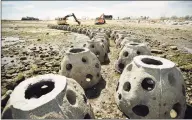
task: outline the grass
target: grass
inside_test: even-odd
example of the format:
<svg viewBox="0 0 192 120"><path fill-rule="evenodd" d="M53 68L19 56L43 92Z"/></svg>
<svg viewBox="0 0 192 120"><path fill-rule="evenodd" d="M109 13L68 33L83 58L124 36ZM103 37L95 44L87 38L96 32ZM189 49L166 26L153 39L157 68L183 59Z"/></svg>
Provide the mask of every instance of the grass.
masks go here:
<svg viewBox="0 0 192 120"><path fill-rule="evenodd" d="M182 53L178 53L174 55L169 59L172 61L178 64L179 67L184 69L185 70L192 70L192 54Z"/></svg>

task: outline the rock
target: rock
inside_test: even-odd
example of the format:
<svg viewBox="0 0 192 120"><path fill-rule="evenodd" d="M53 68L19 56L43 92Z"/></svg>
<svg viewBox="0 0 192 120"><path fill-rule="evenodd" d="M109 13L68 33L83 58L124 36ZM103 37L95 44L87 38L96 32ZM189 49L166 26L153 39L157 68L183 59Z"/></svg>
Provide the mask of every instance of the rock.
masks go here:
<svg viewBox="0 0 192 120"><path fill-rule="evenodd" d="M21 58L20 56L20 60L26 60L28 58L26 56L22 56Z"/></svg>
<svg viewBox="0 0 192 120"><path fill-rule="evenodd" d="M5 79L11 79L13 76L12 75L7 73L5 77L7 78Z"/></svg>
<svg viewBox="0 0 192 120"><path fill-rule="evenodd" d="M13 90L15 88L16 84L15 82L11 81L12 82L7 82L6 89L11 90Z"/></svg>
<svg viewBox="0 0 192 120"><path fill-rule="evenodd" d="M162 54L164 52L162 50L154 49L153 50L152 48L151 53Z"/></svg>
<svg viewBox="0 0 192 120"><path fill-rule="evenodd" d="M22 54L26 55L28 53L25 51L23 51Z"/></svg>
<svg viewBox="0 0 192 120"><path fill-rule="evenodd" d="M40 57L42 58L49 57L49 54L41 54Z"/></svg>
<svg viewBox="0 0 192 120"><path fill-rule="evenodd" d="M52 67L52 64L50 63L45 63L45 66L50 67Z"/></svg>
<svg viewBox="0 0 192 120"><path fill-rule="evenodd" d="M170 46L170 49L175 50L177 50L177 46Z"/></svg>
<svg viewBox="0 0 192 120"><path fill-rule="evenodd" d="M192 90L191 88L187 87L187 90L190 91Z"/></svg>
<svg viewBox="0 0 192 120"><path fill-rule="evenodd" d="M45 61L41 61L36 64L38 65L45 65L46 62Z"/></svg>
<svg viewBox="0 0 192 120"><path fill-rule="evenodd" d="M166 58L167 55L159 55L159 57Z"/></svg>
<svg viewBox="0 0 192 120"><path fill-rule="evenodd" d="M16 51L15 50L14 55L18 55L20 53Z"/></svg>
<svg viewBox="0 0 192 120"><path fill-rule="evenodd" d="M55 60L59 60L60 58L61 57L56 57Z"/></svg>
<svg viewBox="0 0 192 120"><path fill-rule="evenodd" d="M191 83L188 81L184 82L188 85Z"/></svg>
<svg viewBox="0 0 192 120"><path fill-rule="evenodd" d="M60 63L59 62L55 62L52 66L53 67L59 67L60 65Z"/></svg>
<svg viewBox="0 0 192 120"><path fill-rule="evenodd" d="M16 69L10 69L12 70L8 70L7 73L8 74L12 74L16 72Z"/></svg>
<svg viewBox="0 0 192 120"><path fill-rule="evenodd" d="M37 39L37 41L41 41L41 39Z"/></svg>
<svg viewBox="0 0 192 120"><path fill-rule="evenodd" d="M36 47L34 47L29 50L36 50Z"/></svg>

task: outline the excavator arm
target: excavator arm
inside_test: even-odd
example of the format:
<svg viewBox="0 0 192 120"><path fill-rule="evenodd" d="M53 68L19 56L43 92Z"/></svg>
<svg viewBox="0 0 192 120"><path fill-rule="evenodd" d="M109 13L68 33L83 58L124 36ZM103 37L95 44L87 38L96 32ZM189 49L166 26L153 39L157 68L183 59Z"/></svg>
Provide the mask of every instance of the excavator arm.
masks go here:
<svg viewBox="0 0 192 120"><path fill-rule="evenodd" d="M77 20L76 15L75 17L74 13L67 15L64 17L60 19L64 20L64 23L61 24L68 24L66 22L67 18L73 16L76 22L77 22L80 26L81 22ZM58 18L58 20L59 20L59 19Z"/></svg>
<svg viewBox="0 0 192 120"><path fill-rule="evenodd" d="M76 16L75 16L73 12L72 15L77 23L78 23L80 26L81 22L77 20Z"/></svg>

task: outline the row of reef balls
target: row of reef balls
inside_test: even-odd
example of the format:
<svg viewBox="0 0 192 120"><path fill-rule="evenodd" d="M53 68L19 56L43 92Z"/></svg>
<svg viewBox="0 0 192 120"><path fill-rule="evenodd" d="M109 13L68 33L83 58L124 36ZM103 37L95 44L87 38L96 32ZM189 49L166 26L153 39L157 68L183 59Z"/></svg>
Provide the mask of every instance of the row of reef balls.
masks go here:
<svg viewBox="0 0 192 120"><path fill-rule="evenodd" d="M185 87L183 77L179 69L175 67L175 64L167 59L151 56L150 48L146 42L135 38L136 36L129 32L121 30L100 29L91 29L87 27L81 26L53 25L48 25L48 27L54 29L65 30L87 35L90 39L80 48L70 48L66 53L61 63L61 69L59 73L61 75L55 75L51 74L41 75L25 80L16 87L12 93L8 90L7 97L4 97L4 101L8 101L2 115L2 118L40 118L44 119L49 118L66 118L70 119L94 118L93 112L91 106L88 102L84 90L88 88L91 88L101 80L101 64L109 61L108 54L110 51L109 47L110 45L109 39L114 40L117 48L121 50L118 58L114 66L117 72L122 73L118 82L115 94L115 99L119 108L127 117L132 118L184 118L186 108Z"/></svg>
<svg viewBox="0 0 192 120"><path fill-rule="evenodd" d="M152 119L157 119L184 118L185 114L186 107L185 88L185 83L181 72L174 63L166 59L158 57L151 56L150 46L149 48L148 43L138 39L133 35L125 31L118 30L114 30L111 35L111 39L115 42L117 48L121 50L118 58L115 64L115 70L120 73L122 73L118 82L115 95L115 99L119 108L127 117L132 118L141 119L145 118Z"/></svg>

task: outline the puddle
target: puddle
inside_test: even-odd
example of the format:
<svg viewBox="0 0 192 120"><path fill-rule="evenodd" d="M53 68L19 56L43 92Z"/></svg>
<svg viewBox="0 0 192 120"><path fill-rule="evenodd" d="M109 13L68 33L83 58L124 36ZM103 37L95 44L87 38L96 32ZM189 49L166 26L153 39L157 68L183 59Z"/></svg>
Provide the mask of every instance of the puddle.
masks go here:
<svg viewBox="0 0 192 120"><path fill-rule="evenodd" d="M1 38L3 39L2 42L2 46L11 45L15 45L15 44L24 42L26 41L17 37L7 37L5 38Z"/></svg>

